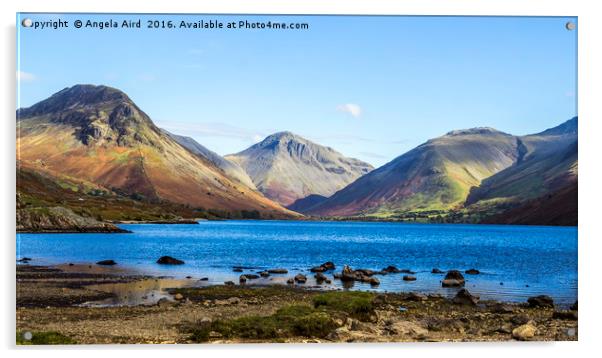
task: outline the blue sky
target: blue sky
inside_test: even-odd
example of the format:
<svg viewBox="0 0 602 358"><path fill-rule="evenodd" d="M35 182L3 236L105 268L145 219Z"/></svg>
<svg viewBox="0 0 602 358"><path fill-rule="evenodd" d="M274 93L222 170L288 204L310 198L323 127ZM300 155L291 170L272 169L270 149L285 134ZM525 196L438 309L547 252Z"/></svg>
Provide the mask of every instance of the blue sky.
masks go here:
<svg viewBox="0 0 602 358"><path fill-rule="evenodd" d="M428 139L455 129L488 126L514 134L530 134L554 126L576 115L576 59L577 31L568 31L564 25L575 18L457 17L254 16L178 15L62 15L20 14L33 20L67 19L71 28L54 30L18 27L18 71L20 86L17 106L27 107L66 87L79 83L104 84L123 90L160 126L176 133L193 137L202 144L222 155L240 151L274 132L288 130L379 167ZM147 19L170 20L175 22L218 19L223 22L245 20L308 23L309 30L87 29L73 28L73 20L139 19L144 27Z"/></svg>

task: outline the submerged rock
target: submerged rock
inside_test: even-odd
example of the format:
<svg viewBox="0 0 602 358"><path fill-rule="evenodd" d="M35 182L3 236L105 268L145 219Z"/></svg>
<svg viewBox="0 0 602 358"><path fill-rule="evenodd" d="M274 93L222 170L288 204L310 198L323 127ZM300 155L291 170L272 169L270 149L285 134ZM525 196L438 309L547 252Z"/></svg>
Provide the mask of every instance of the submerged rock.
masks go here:
<svg viewBox="0 0 602 358"><path fill-rule="evenodd" d="M289 270L281 268L276 268L274 269L268 269L267 272L271 274L287 274Z"/></svg>
<svg viewBox="0 0 602 358"><path fill-rule="evenodd" d="M380 281L375 277L370 277L370 280L369 278L368 283L372 286L376 286L380 285Z"/></svg>
<svg viewBox="0 0 602 358"><path fill-rule="evenodd" d="M388 266L382 270L383 272L390 273L399 273L401 270L396 267L392 265L390 265Z"/></svg>
<svg viewBox="0 0 602 358"><path fill-rule="evenodd" d="M170 256L161 256L157 261L158 264L173 265L180 265L184 264L184 261L174 258Z"/></svg>
<svg viewBox="0 0 602 358"><path fill-rule="evenodd" d="M238 267L234 267L236 268L233 268L233 272L243 272L243 269Z"/></svg>
<svg viewBox="0 0 602 358"><path fill-rule="evenodd" d="M102 260L96 263L98 265L110 266L118 264L113 260Z"/></svg>
<svg viewBox="0 0 602 358"><path fill-rule="evenodd" d="M403 278L404 281L416 281L416 277L411 275L404 275Z"/></svg>
<svg viewBox="0 0 602 358"><path fill-rule="evenodd" d="M259 272L259 274L260 276L266 278L264 277L268 277L270 276L269 272L265 271L263 271Z"/></svg>
<svg viewBox="0 0 602 358"><path fill-rule="evenodd" d="M329 261L324 263L321 266L327 269L328 270L334 270L336 268L334 263Z"/></svg>
<svg viewBox="0 0 602 358"><path fill-rule="evenodd" d="M459 287L464 286L464 282L453 279L444 279L442 282L442 287Z"/></svg>
<svg viewBox="0 0 602 358"><path fill-rule="evenodd" d="M550 296L544 295L538 295L540 296L529 297L527 301L530 307L549 307L553 308L554 304L553 300Z"/></svg>
<svg viewBox="0 0 602 358"><path fill-rule="evenodd" d="M466 269L465 274L475 275L480 274L480 271L476 269L472 268L467 270Z"/></svg>
<svg viewBox="0 0 602 358"><path fill-rule="evenodd" d="M445 272L437 268L433 268L431 271L431 273L436 274L442 274Z"/></svg>

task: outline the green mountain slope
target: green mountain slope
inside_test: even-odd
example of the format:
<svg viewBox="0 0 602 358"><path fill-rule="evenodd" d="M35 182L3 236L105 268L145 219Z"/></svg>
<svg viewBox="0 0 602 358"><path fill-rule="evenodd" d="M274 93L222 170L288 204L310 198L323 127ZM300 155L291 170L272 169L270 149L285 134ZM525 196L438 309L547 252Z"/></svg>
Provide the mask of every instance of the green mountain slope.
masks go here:
<svg viewBox="0 0 602 358"><path fill-rule="evenodd" d="M512 165L518 159L518 143L516 137L488 128L476 128L465 130L453 131L441 137L432 139L381 167L360 178L321 203L313 207L310 212L316 215L341 216L371 215L386 216L400 212L451 209L462 205L472 187L479 184L484 179Z"/></svg>

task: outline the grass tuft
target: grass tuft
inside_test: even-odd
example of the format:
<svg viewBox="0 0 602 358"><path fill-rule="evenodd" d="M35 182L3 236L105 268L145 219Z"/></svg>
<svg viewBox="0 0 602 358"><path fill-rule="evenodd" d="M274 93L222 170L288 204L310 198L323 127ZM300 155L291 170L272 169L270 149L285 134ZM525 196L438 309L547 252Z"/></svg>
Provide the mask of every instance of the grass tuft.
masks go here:
<svg viewBox="0 0 602 358"><path fill-rule="evenodd" d="M313 338L323 338L335 329L337 325L327 313L309 306L299 305L292 305L281 308L272 315L268 316L248 316L230 320L220 320L201 325L192 330L191 339L197 342L205 342L209 340L211 331L219 333L222 337L231 338L260 339L268 339L276 341L280 339L298 336Z"/></svg>
<svg viewBox="0 0 602 358"><path fill-rule="evenodd" d="M342 292L327 292L314 297L313 302L315 308L323 308L328 310L342 312L361 320L368 320L374 311L373 301L374 295L368 292L352 291L344 291Z"/></svg>

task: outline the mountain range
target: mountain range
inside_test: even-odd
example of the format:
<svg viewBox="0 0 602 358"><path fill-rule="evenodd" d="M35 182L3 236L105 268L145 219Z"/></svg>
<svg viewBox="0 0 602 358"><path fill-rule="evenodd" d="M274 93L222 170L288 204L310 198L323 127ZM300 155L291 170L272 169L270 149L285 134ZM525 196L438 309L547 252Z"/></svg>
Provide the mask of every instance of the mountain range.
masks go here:
<svg viewBox="0 0 602 358"><path fill-rule="evenodd" d="M302 211L309 214L327 216L366 216L389 217L406 212L481 210L485 208L513 208L522 203L574 187L576 194L577 176L577 118L575 117L557 127L533 135L515 136L489 128L480 128L452 131L443 136L430 140L366 175L330 197L316 202Z"/></svg>
<svg viewBox="0 0 602 358"><path fill-rule="evenodd" d="M107 86L77 85L65 89L30 107L17 110L17 171L18 216L29 223L21 226L36 226L35 220L45 223L94 223L94 230L105 230L104 220L152 220L170 218L218 217L229 218L301 218L305 215L346 219L374 219L562 225L577 225L577 117L573 118L558 126L533 135L517 136L486 127L457 130L427 141L378 168L287 131L276 133L240 152L222 157L191 138L172 133L160 128L123 92Z"/></svg>

